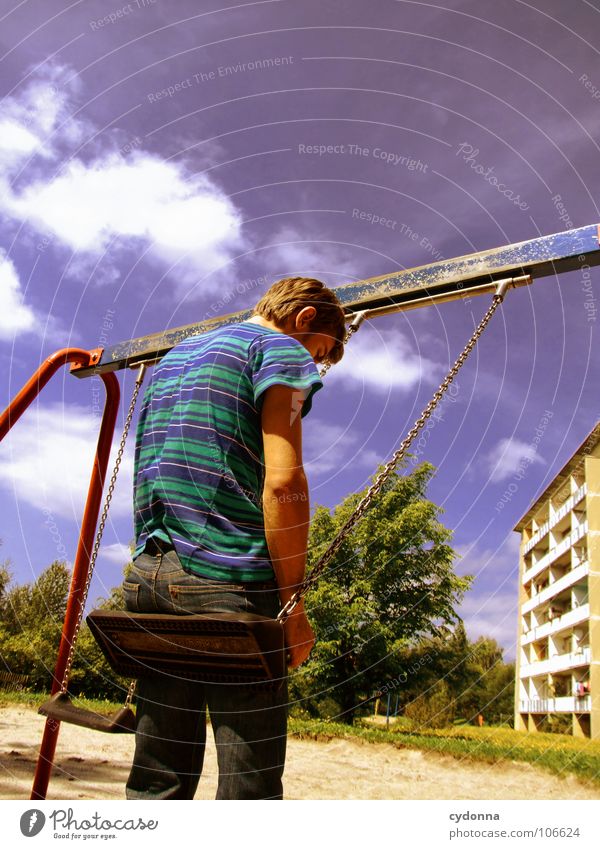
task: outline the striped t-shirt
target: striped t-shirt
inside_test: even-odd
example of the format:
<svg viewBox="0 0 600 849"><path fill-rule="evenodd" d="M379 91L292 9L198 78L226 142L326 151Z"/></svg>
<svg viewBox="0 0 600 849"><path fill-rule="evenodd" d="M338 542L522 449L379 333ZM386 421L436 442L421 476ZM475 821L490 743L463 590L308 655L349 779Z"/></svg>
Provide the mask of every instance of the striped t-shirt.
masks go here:
<svg viewBox="0 0 600 849"><path fill-rule="evenodd" d="M262 497L264 474L261 410L264 392L273 385L282 384L299 390L294 409L304 416L310 409L313 393L322 386L317 367L307 349L298 341L282 333L247 321L190 338L175 346L155 368L144 398L137 430L134 472L135 556L141 554L149 537L173 543L185 571L219 580L245 582L268 580L274 576L265 537Z"/></svg>

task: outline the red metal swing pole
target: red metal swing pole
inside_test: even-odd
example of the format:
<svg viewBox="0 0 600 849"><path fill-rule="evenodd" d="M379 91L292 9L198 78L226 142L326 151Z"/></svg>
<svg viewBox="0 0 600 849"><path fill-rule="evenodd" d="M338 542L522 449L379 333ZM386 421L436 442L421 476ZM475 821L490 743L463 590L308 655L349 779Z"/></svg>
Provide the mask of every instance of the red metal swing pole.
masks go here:
<svg viewBox="0 0 600 849"><path fill-rule="evenodd" d="M98 520L102 495L120 400L120 385L113 372L99 374L106 388L106 398L74 564L66 611L51 691L52 695L60 689L77 621L82 593L85 586ZM90 367L98 362L101 352L67 347L50 355L0 416L0 440L4 437L58 369L70 362L83 367ZM60 722L47 718L40 748L30 799L45 800L57 742Z"/></svg>
<svg viewBox="0 0 600 849"><path fill-rule="evenodd" d="M68 363L72 363L85 367L92 367L99 362L103 349L97 349L90 351L78 348L66 348L57 351L48 357L14 398L0 417L0 442L56 372L60 368Z"/></svg>

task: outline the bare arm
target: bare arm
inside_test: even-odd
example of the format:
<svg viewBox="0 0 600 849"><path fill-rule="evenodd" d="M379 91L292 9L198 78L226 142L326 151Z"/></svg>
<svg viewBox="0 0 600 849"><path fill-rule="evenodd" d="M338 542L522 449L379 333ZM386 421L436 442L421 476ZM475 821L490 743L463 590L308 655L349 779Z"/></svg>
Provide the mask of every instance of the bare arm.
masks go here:
<svg viewBox="0 0 600 849"><path fill-rule="evenodd" d="M265 477L263 503L266 538L278 585L282 605L286 603L304 578L309 524L309 502L307 482L302 463L302 440L301 417L293 403L295 390L278 384L267 390L263 401L262 420L265 466ZM299 604L285 624L286 643L291 656L290 667L300 665L308 656L314 642L314 636L305 615L303 604Z"/></svg>

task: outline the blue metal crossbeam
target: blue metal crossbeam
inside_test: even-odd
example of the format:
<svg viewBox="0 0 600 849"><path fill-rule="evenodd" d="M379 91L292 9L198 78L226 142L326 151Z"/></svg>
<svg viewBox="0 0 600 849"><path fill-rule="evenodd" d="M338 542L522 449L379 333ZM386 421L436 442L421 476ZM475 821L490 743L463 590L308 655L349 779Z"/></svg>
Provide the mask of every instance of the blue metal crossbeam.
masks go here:
<svg viewBox="0 0 600 849"><path fill-rule="evenodd" d="M538 278L600 264L600 225L595 224L485 251L340 286L334 289L348 316L366 310L373 316L429 305L436 302L455 299L491 291L496 281L513 278L515 285L522 285ZM191 336L207 332L219 326L246 320L252 313L247 310L214 318L123 342L102 351L94 367L73 369L73 373L81 377L134 366L142 362L156 362L180 341Z"/></svg>

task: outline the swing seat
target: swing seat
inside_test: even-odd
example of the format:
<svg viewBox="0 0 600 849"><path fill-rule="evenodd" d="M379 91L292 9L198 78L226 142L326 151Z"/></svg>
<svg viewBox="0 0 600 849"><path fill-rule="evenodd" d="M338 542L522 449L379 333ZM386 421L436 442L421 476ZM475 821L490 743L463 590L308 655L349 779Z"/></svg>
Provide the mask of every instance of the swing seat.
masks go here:
<svg viewBox="0 0 600 849"><path fill-rule="evenodd" d="M287 668L283 626L278 620L249 613L175 614L137 613L125 611L94 610L87 617L88 625L113 670L124 676L135 678L165 675L208 683L233 684L258 684L279 687L286 675Z"/></svg>
<svg viewBox="0 0 600 849"><path fill-rule="evenodd" d="M91 710L78 707L72 703L67 693L58 692L39 707L38 713L59 722L65 722L94 730L110 733L133 733L135 729L135 715L129 707L122 707L110 715L103 715Z"/></svg>

